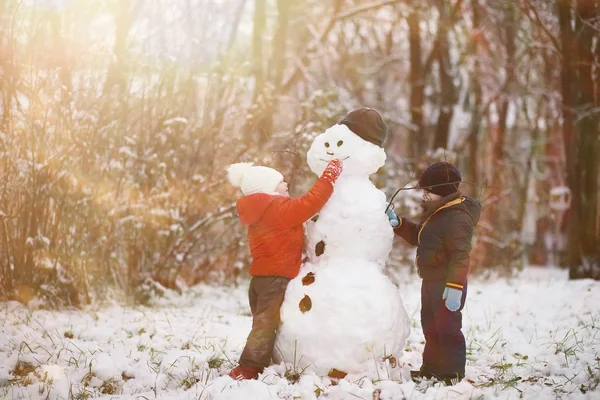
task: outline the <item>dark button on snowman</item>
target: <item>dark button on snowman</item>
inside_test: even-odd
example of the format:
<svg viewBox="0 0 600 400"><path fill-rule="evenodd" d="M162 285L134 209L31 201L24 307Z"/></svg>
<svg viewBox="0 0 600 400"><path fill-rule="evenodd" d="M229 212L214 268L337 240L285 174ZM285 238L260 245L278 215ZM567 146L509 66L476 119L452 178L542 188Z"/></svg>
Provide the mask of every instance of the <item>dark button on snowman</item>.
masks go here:
<svg viewBox="0 0 600 400"><path fill-rule="evenodd" d="M367 370L369 363L390 356L399 357L410 330L409 321L398 288L381 272L392 247L393 232L385 213L386 197L368 178L385 164L386 155L382 145L388 129L379 114L370 108L361 108L350 113L341 121L315 138L307 154L307 161L312 171L320 176L330 160L337 158L343 160L344 168L335 185L334 192L314 222L309 220L306 227L308 260L301 268L299 275L290 282L281 311L281 323L275 345L276 362L284 361L301 370L307 368L323 375L334 372L357 373Z"/></svg>

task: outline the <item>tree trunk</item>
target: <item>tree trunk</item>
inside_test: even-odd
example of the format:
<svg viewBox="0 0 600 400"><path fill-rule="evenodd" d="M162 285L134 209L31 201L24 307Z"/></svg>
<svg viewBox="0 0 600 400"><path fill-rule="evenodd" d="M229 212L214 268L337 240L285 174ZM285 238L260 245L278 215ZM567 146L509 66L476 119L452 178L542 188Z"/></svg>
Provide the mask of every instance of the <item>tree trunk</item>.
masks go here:
<svg viewBox="0 0 600 400"><path fill-rule="evenodd" d="M413 166L416 166L416 160L422 149L421 143L424 143L425 133L423 117L424 97L424 80L422 60L421 38L420 21L417 8L414 4L407 20L409 29L410 63L410 106L411 120L413 127L410 132L409 137L409 152L408 157L413 160Z"/></svg>
<svg viewBox="0 0 600 400"><path fill-rule="evenodd" d="M320 45L325 42L326 39L340 17L339 14L344 3L344 0L334 0L332 5L330 5L332 12L327 22L323 28L313 40L308 40L308 46L301 52L297 65L289 76L282 85L281 90L282 93L287 93L297 84L303 75L302 71L309 62L309 55L317 50ZM313 30L309 28L308 31L310 32Z"/></svg>
<svg viewBox="0 0 600 400"><path fill-rule="evenodd" d="M500 205L505 194L506 186L504 185L505 179L504 147L507 130L507 119L511 100L508 93L504 93L500 102L497 106L498 120L498 125L491 127L490 132L491 147L487 167L490 187L489 204L483 209L482 216L483 225L487 228L485 235L492 239L483 244L479 252L482 267L490 267L499 266L510 267L516 255L513 251L507 250L510 248L503 233L507 229L501 225L500 217L502 209ZM510 83L514 78L515 35L516 23L513 4L503 4L503 12L505 17L503 34L505 39L506 62L504 66L506 73L506 87L510 87Z"/></svg>
<svg viewBox="0 0 600 400"><path fill-rule="evenodd" d="M278 0L277 2L278 14L277 27L274 39L272 80L275 88L275 95L276 97L281 87L283 77L283 73L285 65L285 53L289 20L291 0Z"/></svg>
<svg viewBox="0 0 600 400"><path fill-rule="evenodd" d="M593 110L599 103L595 89L597 79L592 67L595 61L594 45L597 35L593 27L593 22L600 14L597 1L585 1L579 0L576 5L574 31L570 30L573 26L571 9L572 5L565 1L559 2L559 17L561 29L561 42L563 46L563 66L566 70L563 75L563 95L568 94L567 101L563 100L565 110L577 110L577 114L571 116L570 120L564 119L565 126L568 121L571 125L565 129L565 144L568 140L571 144L567 153L569 184L572 194L572 201L570 213L567 258L571 279L588 278L600 279L600 240L597 223L598 203L598 165L597 156L599 149L599 119ZM575 92L569 92L567 86L575 87ZM570 58L571 49L576 49ZM572 64L567 64L570 59Z"/></svg>
<svg viewBox="0 0 600 400"><path fill-rule="evenodd" d="M266 0L255 0L252 54L252 72L255 82L252 109L250 114L253 115L249 128L253 138L257 143L259 147L263 147L270 139L272 132L272 117L273 113L272 104L272 97L266 84L267 82L264 66L264 62L263 44L267 7Z"/></svg>
<svg viewBox="0 0 600 400"><path fill-rule="evenodd" d="M567 246L566 262L569 267L578 265L580 261L576 251L579 239L576 234L577 225L579 220L579 208L577 199L579 174L575 172L577 160L575 153L576 134L573 122L574 99L572 85L574 85L573 59L573 33L571 27L571 14L572 10L570 0L559 0L557 4L560 30L560 39L562 51L561 66L561 85L563 125L563 142L566 164L566 182L571 191L573 196L566 223L566 228L568 241Z"/></svg>
<svg viewBox="0 0 600 400"><path fill-rule="evenodd" d="M227 51L230 52L234 45L242 16L243 15L247 0L241 0L237 10L234 15L234 21L232 24L231 32L230 33L227 47Z"/></svg>
<svg viewBox="0 0 600 400"><path fill-rule="evenodd" d="M263 38L266 22L266 0L255 0L254 9L252 48L252 71L255 81L254 95L255 99L260 93L264 86L263 55Z"/></svg>
<svg viewBox="0 0 600 400"><path fill-rule="evenodd" d="M5 221L4 217L0 216L0 232L2 232L2 235L0 235L0 265L4 266L0 270L2 274L0 278L1 287L3 287L5 293L11 293L13 290L13 281L11 265L10 249L8 232L7 225Z"/></svg>
<svg viewBox="0 0 600 400"><path fill-rule="evenodd" d="M478 182L479 178L478 158L479 144L479 132L481 127L482 113L482 90L480 80L481 73L478 55L478 37L480 30L480 12L478 0L471 0L472 13L473 19L473 32L471 40L471 49L470 53L473 58L473 70L471 75L470 73L472 96L472 102L471 107L472 113L472 117L469 130L468 142L469 146L469 173L468 175L473 182ZM468 189L471 195L476 195L479 188L472 186Z"/></svg>
<svg viewBox="0 0 600 400"><path fill-rule="evenodd" d="M433 145L434 149L447 147L449 138L450 126L453 116L456 97L456 90L453 81L452 72L452 68L449 51L448 30L450 22L444 0L440 0L437 6L439 12L440 18L438 25L439 32L438 35L439 44L436 57L438 62L440 82L440 96L439 113L436 125L435 137Z"/></svg>
<svg viewBox="0 0 600 400"><path fill-rule="evenodd" d="M2 113L0 121L0 130L12 134L12 121L13 99L15 96L15 73L12 49L13 49L12 36L9 27L5 26L4 21L9 21L8 15L4 15L9 12L6 8L5 1L0 1L0 67L3 72L2 79L0 79L0 92L2 95Z"/></svg>
<svg viewBox="0 0 600 400"><path fill-rule="evenodd" d="M131 0L120 0L116 18L116 22L115 39L113 49L115 60L109 68L103 90L103 96L108 96L113 87L118 86L120 95L124 94L126 87L125 61L127 48L127 41L132 22L132 7Z"/></svg>
<svg viewBox="0 0 600 400"><path fill-rule="evenodd" d="M10 83L11 78L9 65L13 59L9 55L9 49L6 29L3 23L0 23L0 69L5 73L0 81L0 94L2 98L2 103L0 119L0 131L6 132L10 136L12 136L11 124L12 120L11 114L12 90ZM0 214L0 283L4 290L4 293L11 293L13 289L13 282L11 266L9 235L9 231L5 217ZM11 157L5 157L6 163L0 166L2 185L0 196L0 210L4 209L4 201L6 198L10 165L9 161ZM0 21L5 21L5 2L0 0ZM0 138L0 151L8 152L10 145Z"/></svg>
<svg viewBox="0 0 600 400"><path fill-rule="evenodd" d="M278 17L277 18L277 26L273 42L272 58L268 68L268 79L261 78L263 72L256 71L256 83L262 85L256 87L254 101L257 112L257 118L255 128L259 136L259 144L263 146L272 135L273 125L273 118L276 113L278 105L278 98L281 90L283 75L285 64L285 54L289 21L291 0L277 0ZM256 16L259 20L255 24L256 29L260 29L259 22L262 21L263 26L265 17L263 9L263 16ZM255 45L260 49L259 39L255 37ZM255 29L255 35L260 35ZM263 62L261 57L257 62ZM256 67L262 68L262 64Z"/></svg>
<svg viewBox="0 0 600 400"><path fill-rule="evenodd" d="M52 12L48 15L53 37L56 57L55 62L56 67L59 69L59 77L64 88L63 99L63 106L68 108L69 96L72 90L72 85L67 52L68 46L62 38L61 28L61 15L57 12ZM67 112L67 108L63 111Z"/></svg>

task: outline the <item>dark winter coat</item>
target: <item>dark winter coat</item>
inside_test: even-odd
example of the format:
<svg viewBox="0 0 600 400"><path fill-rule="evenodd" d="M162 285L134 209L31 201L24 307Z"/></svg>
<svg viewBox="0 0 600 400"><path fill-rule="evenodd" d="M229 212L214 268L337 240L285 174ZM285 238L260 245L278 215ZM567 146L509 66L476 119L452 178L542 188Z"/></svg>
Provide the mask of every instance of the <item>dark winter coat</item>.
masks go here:
<svg viewBox="0 0 600 400"><path fill-rule="evenodd" d="M462 289L466 282L469 269L469 261L473 231L480 217L481 207L479 202L469 197L462 196L457 192L429 205L420 220L417 224L403 217L401 223L394 231L396 235L400 236L410 244L417 246L416 266L420 277L426 281L445 280L447 286Z"/></svg>

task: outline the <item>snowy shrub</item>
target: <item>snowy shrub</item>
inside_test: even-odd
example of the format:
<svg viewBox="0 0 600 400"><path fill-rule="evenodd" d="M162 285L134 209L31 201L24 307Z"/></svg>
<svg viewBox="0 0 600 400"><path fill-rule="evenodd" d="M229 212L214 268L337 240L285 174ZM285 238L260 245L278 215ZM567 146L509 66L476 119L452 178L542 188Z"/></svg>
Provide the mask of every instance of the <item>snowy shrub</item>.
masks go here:
<svg viewBox="0 0 600 400"><path fill-rule="evenodd" d="M225 181L225 166L248 151L243 135L246 111L246 67L234 60L227 66L204 65L192 71L182 66L176 68L167 60L157 61L151 68L140 60L131 62L127 83L113 72L120 67L113 57L106 57L102 63L91 62L91 58L104 56L102 49L88 47L79 58L80 68L49 68L36 58L45 52L19 36L22 46L17 46L13 58L27 66L31 73L15 75L21 91L15 94L14 112L4 114L1 126L0 172L3 178L0 188L0 282L4 289L0 296L43 307L78 306L122 293L132 300L148 301L148 295L139 295L150 286L155 296L160 286L177 291L200 282L235 282L240 271L239 264L247 259L242 232L234 217L235 192ZM92 21L102 20L101 10L90 9ZM85 43L85 24L74 23L73 28L82 30L81 43ZM15 19L24 17L15 10ZM195 101L199 92L203 100Z"/></svg>

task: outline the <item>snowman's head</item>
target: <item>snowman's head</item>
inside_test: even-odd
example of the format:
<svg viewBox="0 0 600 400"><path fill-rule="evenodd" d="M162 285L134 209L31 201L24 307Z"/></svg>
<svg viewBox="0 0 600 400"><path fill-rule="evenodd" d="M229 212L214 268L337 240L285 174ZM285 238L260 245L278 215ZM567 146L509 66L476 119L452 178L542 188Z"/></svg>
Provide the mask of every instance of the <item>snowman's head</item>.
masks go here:
<svg viewBox="0 0 600 400"><path fill-rule="evenodd" d="M307 159L310 169L319 176L322 173L330 160L337 158L343 160L343 169L342 176L350 176L367 177L375 172L385 164L386 156L384 149L377 145L363 139L353 132L345 124L336 124L315 138L307 154Z"/></svg>

